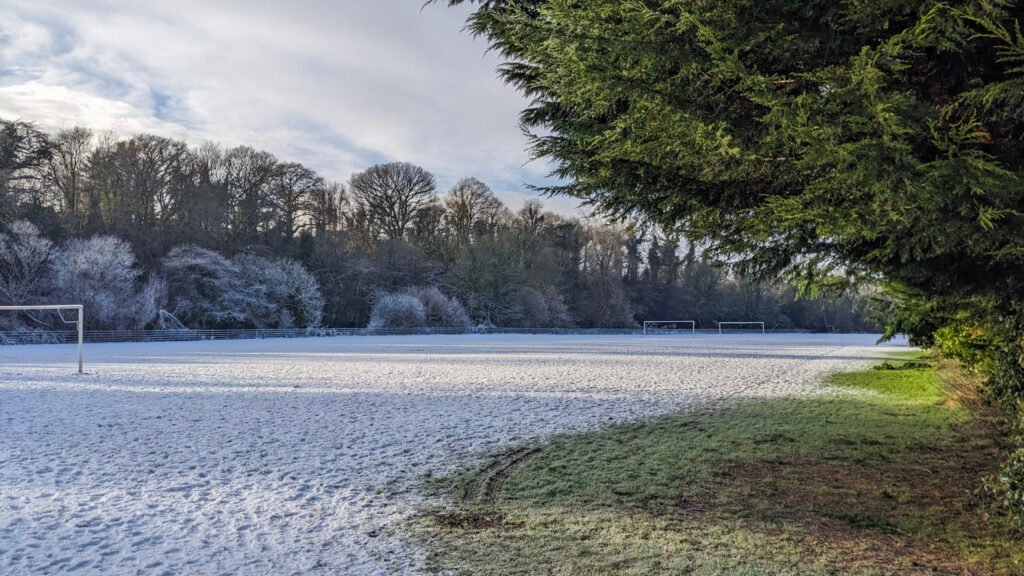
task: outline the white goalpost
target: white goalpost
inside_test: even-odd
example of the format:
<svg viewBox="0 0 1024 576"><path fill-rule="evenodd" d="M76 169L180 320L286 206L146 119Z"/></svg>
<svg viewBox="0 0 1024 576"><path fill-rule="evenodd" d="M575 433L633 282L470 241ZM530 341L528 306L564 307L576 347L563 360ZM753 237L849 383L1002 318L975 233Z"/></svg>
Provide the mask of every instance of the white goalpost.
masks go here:
<svg viewBox="0 0 1024 576"><path fill-rule="evenodd" d="M693 320L666 320L660 321L644 321L643 326L643 334L645 337L648 333L649 327L652 328L658 325L689 325L689 328L692 335L695 335L695 330L696 322Z"/></svg>
<svg viewBox="0 0 1024 576"><path fill-rule="evenodd" d="M758 321L752 321L748 322L744 321L730 321L728 322L717 322L720 336L723 334L723 326L733 325L734 326L755 326L759 327L763 335L766 333L765 328L765 323Z"/></svg>
<svg viewBox="0 0 1024 576"><path fill-rule="evenodd" d="M84 310L83 305L31 305L27 306L0 306L0 311L43 311L45 310L56 311L58 315L65 324L77 324L77 330L78 373L83 374L83 353L84 331ZM62 312L66 310L73 310L77 312L77 318L68 320Z"/></svg>

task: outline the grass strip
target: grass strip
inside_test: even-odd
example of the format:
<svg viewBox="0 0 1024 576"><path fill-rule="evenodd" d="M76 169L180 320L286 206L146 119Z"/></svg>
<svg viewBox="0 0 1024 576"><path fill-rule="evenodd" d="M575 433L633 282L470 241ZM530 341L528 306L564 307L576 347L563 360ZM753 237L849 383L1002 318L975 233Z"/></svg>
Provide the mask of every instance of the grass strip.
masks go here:
<svg viewBox="0 0 1024 576"><path fill-rule="evenodd" d="M714 412L675 414L643 422L613 426L596 432L555 438L502 482L500 494L425 513L420 524L429 549L428 568L434 572L480 574L1024 574L1024 544L1003 518L989 516L977 491L980 477L997 469L999 449L989 428L976 425L965 409L951 403L942 379L932 364L905 356L868 371L835 375L829 383L835 390L814 398L745 401ZM454 497L465 494L475 470L443 481Z"/></svg>

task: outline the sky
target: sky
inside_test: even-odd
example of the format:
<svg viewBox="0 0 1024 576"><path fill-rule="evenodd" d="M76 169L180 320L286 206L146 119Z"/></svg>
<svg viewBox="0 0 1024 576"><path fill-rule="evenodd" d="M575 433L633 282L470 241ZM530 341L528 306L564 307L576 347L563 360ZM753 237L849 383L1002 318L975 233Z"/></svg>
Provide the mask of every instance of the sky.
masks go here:
<svg viewBox="0 0 1024 576"><path fill-rule="evenodd" d="M231 146L244 144L269 151L282 160L304 163L329 179L342 182L372 164L399 160L417 163L435 174L442 193L463 176L483 179L514 210L533 194L523 184L544 184L549 167L544 161L530 161L516 118L527 101L497 78L498 56L487 52L486 42L462 30L469 8L449 8L442 3L424 6L422 0L3 0L0 4L0 118L30 120L49 130L79 125L129 136L145 131L198 144L208 140ZM576 213L577 201L567 198L543 198L548 209L567 214Z"/></svg>

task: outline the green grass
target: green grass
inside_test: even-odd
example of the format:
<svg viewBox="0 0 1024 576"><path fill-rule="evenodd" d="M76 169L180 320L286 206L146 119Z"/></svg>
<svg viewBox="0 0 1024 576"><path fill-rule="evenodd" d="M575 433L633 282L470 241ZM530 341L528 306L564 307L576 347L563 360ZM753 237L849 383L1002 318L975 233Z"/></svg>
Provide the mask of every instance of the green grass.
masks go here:
<svg viewBox="0 0 1024 576"><path fill-rule="evenodd" d="M977 573L1014 574L1024 572L1024 542L1015 539L1003 519L989 519L975 490L982 475L994 470L998 460L997 446L959 409L947 405L943 383L932 366L893 361L888 368L834 376L837 393L814 398L743 402L717 412L678 414L587 434L558 437L543 447L542 453L507 479L496 501L463 502L448 510L425 513L422 524L432 570L474 574L842 574ZM445 488L457 498L472 472L446 480Z"/></svg>

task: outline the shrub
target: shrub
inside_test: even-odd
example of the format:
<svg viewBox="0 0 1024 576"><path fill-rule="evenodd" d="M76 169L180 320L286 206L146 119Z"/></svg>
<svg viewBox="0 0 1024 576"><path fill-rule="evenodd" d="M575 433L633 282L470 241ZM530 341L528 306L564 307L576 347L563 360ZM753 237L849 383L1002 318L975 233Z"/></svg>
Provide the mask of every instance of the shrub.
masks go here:
<svg viewBox="0 0 1024 576"><path fill-rule="evenodd" d="M543 294L531 287L525 287L520 292L520 304L522 311L522 317L521 322L524 327L531 328L547 327L550 323L550 319L547 301Z"/></svg>
<svg viewBox="0 0 1024 576"><path fill-rule="evenodd" d="M162 261L162 271L168 283L169 300L172 314L178 319L193 327L202 328L233 328L245 325L248 319L246 310L251 310L251 296L244 288L237 265L216 252L193 245L183 245L173 248Z"/></svg>
<svg viewBox="0 0 1024 576"><path fill-rule="evenodd" d="M153 321L165 296L166 287L162 280L152 276L146 283L141 282L142 272L136 265L136 259L128 243L111 236L95 236L88 239L72 239L57 255L54 263L53 284L55 295L65 302L84 304L86 324L89 329L142 329Z"/></svg>
<svg viewBox="0 0 1024 576"><path fill-rule="evenodd" d="M323 315L324 300L315 277L299 262L288 258L271 259L249 254L243 254L231 259L238 269L243 291L246 296L244 304L248 323L258 328L290 328L294 327L313 328L320 326Z"/></svg>
<svg viewBox="0 0 1024 576"><path fill-rule="evenodd" d="M934 339L935 345L943 357L959 360L964 368L970 371L989 374L993 371L993 338L985 329L965 315L960 315L955 322L937 329L934 333Z"/></svg>
<svg viewBox="0 0 1024 576"><path fill-rule="evenodd" d="M33 303L43 296L47 274L46 266L55 252L53 245L49 240L40 236L39 231L33 224L20 219L11 225L9 234L0 232L0 303L5 304L21 305Z"/></svg>
<svg viewBox="0 0 1024 576"><path fill-rule="evenodd" d="M1024 531L1024 314L1019 313L994 319L975 318L966 313L956 315L955 321L935 331L935 342L942 355L960 360L967 369L984 379L988 399L999 408L1011 424L1012 445L998 475L985 482L988 489L996 496L1001 508L1013 518L1018 528Z"/></svg>
<svg viewBox="0 0 1024 576"><path fill-rule="evenodd" d="M1009 514L1019 531L1024 532L1024 431L1024 416L1022 416L1017 428L1018 432L1014 440L1015 447L1010 452L1004 461L998 474L987 482L987 488L995 497L1002 510ZM1020 408L1024 411L1024 405Z"/></svg>
<svg viewBox="0 0 1024 576"><path fill-rule="evenodd" d="M426 311L420 300L411 295L399 293L388 293L380 296L375 303L372 309L368 328L376 330L385 329L409 329L426 327Z"/></svg>
<svg viewBox="0 0 1024 576"><path fill-rule="evenodd" d="M162 261L164 273L170 284L170 298L173 316L194 326L201 327L312 328L320 326L323 316L324 300L315 277L300 262L286 258L267 258L250 254L241 254L229 260L216 252L192 245L176 246Z"/></svg>
<svg viewBox="0 0 1024 576"><path fill-rule="evenodd" d="M425 321L427 326L438 327L448 327L463 328L470 327L472 323L465 309L459 301L453 297L446 297L436 286L414 287L406 289L404 293L417 299L423 305L425 312Z"/></svg>
<svg viewBox="0 0 1024 576"><path fill-rule="evenodd" d="M520 306L523 313L521 324L528 328L551 328L570 327L574 325L574 321L562 296L553 288L542 291L527 286L520 291Z"/></svg>

